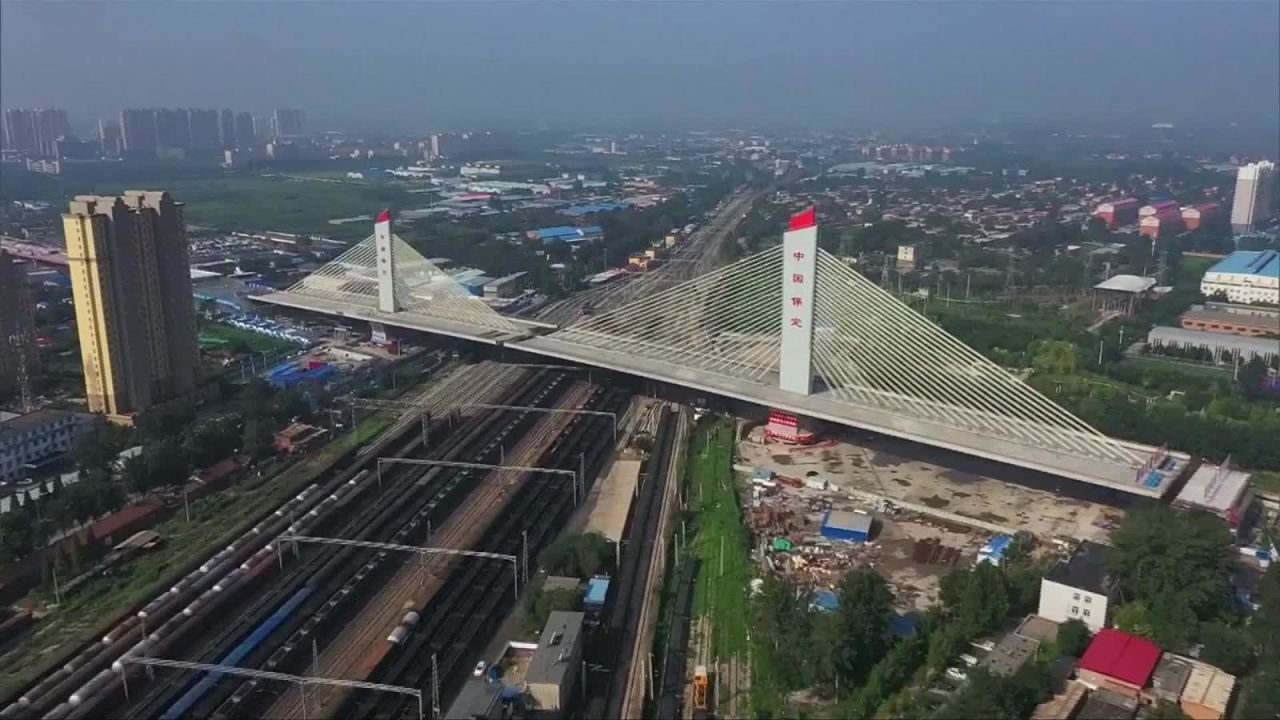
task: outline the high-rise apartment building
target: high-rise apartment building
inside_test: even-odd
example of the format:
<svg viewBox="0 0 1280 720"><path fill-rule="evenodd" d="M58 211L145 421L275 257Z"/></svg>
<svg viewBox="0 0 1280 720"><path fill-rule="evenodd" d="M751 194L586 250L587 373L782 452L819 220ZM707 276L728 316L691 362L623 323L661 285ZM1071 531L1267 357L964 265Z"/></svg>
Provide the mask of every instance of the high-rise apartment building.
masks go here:
<svg viewBox="0 0 1280 720"><path fill-rule="evenodd" d="M237 146L235 120L235 114L229 109L221 109L218 114L218 122L219 144L222 150L234 149Z"/></svg>
<svg viewBox="0 0 1280 720"><path fill-rule="evenodd" d="M119 125L109 124L100 117L98 125L99 151L103 157L116 158L123 156L123 140Z"/></svg>
<svg viewBox="0 0 1280 720"><path fill-rule="evenodd" d="M200 152L210 152L221 148L221 143L219 125L219 111L212 109L193 109L186 110L187 115L189 144L189 149Z"/></svg>
<svg viewBox="0 0 1280 720"><path fill-rule="evenodd" d="M252 114L245 112L240 112L235 115L235 148L240 149L247 149L253 147L256 142L255 122Z"/></svg>
<svg viewBox="0 0 1280 720"><path fill-rule="evenodd" d="M191 148L191 137L187 111L183 109L173 109L163 108L155 110L155 119L158 151L162 154L178 151L185 152Z"/></svg>
<svg viewBox="0 0 1280 720"><path fill-rule="evenodd" d="M295 109L284 109L276 108L272 117L272 128L274 137L279 138L303 135L305 119L303 111Z"/></svg>
<svg viewBox="0 0 1280 720"><path fill-rule="evenodd" d="M0 397L22 394L24 383L29 393L39 372L39 359L34 320L34 314L24 269L6 252L0 249Z"/></svg>
<svg viewBox="0 0 1280 720"><path fill-rule="evenodd" d="M124 151L130 158L155 158L158 144L156 111L152 109L125 109L120 112L120 125Z"/></svg>
<svg viewBox="0 0 1280 720"><path fill-rule="evenodd" d="M196 385L199 361L188 259L189 253L181 205L164 192L127 191L122 197L77 196L63 217L89 409L115 416L127 416L191 391Z"/></svg>
<svg viewBox="0 0 1280 720"><path fill-rule="evenodd" d="M69 137L71 133L66 111L61 109L7 109L3 115L3 136L4 147L42 157L57 157L57 143L60 138Z"/></svg>
<svg viewBox="0 0 1280 720"><path fill-rule="evenodd" d="M1264 161L1247 164L1239 168L1231 216L1231 224L1234 233L1252 232L1259 222L1272 216L1275 209L1277 185L1277 171L1275 163Z"/></svg>

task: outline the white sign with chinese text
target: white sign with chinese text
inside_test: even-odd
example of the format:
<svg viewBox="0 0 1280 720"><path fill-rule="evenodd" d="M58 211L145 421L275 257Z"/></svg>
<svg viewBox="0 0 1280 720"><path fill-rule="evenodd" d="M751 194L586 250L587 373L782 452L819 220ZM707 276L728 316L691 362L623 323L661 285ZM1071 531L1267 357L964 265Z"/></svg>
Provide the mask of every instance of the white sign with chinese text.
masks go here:
<svg viewBox="0 0 1280 720"><path fill-rule="evenodd" d="M813 307L817 244L817 227L813 209L791 218L790 230L784 234L783 244L782 315L780 363L780 389L806 395L812 393L812 373Z"/></svg>

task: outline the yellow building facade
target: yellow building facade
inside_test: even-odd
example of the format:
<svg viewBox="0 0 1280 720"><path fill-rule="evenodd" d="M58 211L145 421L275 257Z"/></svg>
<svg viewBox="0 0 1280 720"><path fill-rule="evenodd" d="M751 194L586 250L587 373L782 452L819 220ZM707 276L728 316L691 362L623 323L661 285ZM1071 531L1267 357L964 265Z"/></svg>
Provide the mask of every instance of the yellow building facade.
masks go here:
<svg viewBox="0 0 1280 720"><path fill-rule="evenodd" d="M162 192L128 191L122 197L76 196L63 219L89 410L123 418L156 404L188 393L196 387L199 361L188 258L189 251L181 205Z"/></svg>

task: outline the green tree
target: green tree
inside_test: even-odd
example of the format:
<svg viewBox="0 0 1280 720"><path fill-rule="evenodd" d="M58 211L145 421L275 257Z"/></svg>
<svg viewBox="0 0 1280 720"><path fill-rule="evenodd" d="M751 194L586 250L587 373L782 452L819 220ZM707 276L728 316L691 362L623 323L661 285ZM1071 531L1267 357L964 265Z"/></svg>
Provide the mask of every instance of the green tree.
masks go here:
<svg viewBox="0 0 1280 720"><path fill-rule="evenodd" d="M871 668L883 655L888 648L893 617L892 595L885 580L872 569L856 569L846 575L840 586L840 607L837 614L840 620L840 637L839 666L843 677L854 684L862 682Z"/></svg>
<svg viewBox="0 0 1280 720"><path fill-rule="evenodd" d="M1171 593L1153 598L1149 601L1149 616L1152 632L1152 640L1165 649L1177 652L1186 652L1193 642L1197 625L1197 617L1184 595Z"/></svg>
<svg viewBox="0 0 1280 720"><path fill-rule="evenodd" d="M1034 353L1032 363L1034 369L1037 373L1056 376L1069 376L1075 373L1077 366L1077 351L1075 345L1069 342L1048 340L1035 343L1032 349Z"/></svg>
<svg viewBox="0 0 1280 720"><path fill-rule="evenodd" d="M1080 657L1088 646L1090 639L1090 633L1088 628L1082 621L1072 618L1059 626L1057 637L1057 645L1063 654L1072 657Z"/></svg>
<svg viewBox="0 0 1280 720"><path fill-rule="evenodd" d="M1123 631L1150 639L1154 638L1154 632L1152 628L1149 611L1145 603L1138 601L1134 601L1119 606L1116 610L1114 616L1115 626Z"/></svg>
<svg viewBox="0 0 1280 720"><path fill-rule="evenodd" d="M811 635L811 628L821 622L832 622L830 614L813 615L809 612L807 597L788 581L773 575L765 575L760 591L753 599L751 607L755 640L768 651L778 684L785 691L795 690L815 682L809 677L811 661L819 656L824 634L837 635L833 628L825 627ZM821 686L832 687L834 680L834 662L828 662L832 669L825 674ZM796 637L813 638L806 642L795 642Z"/></svg>
<svg viewBox="0 0 1280 720"><path fill-rule="evenodd" d="M145 493L151 489L151 476L148 470L146 458L140 454L129 458L124 462L120 478L130 492L140 494Z"/></svg>
<svg viewBox="0 0 1280 720"><path fill-rule="evenodd" d="M176 438L167 438L151 445L144 450L150 487L171 487L181 485L189 479L190 467L190 459L183 447Z"/></svg>
<svg viewBox="0 0 1280 720"><path fill-rule="evenodd" d="M1231 581L1237 556L1230 531L1222 520L1206 513L1183 513L1159 506L1149 506L1130 513L1112 536L1112 544L1107 553L1107 568L1110 576L1117 579L1126 598L1145 601L1152 614L1153 630L1157 622L1156 598L1166 601L1159 610L1162 617L1171 617L1180 614L1180 606L1167 600L1177 598L1197 618L1206 619L1228 609L1231 597Z"/></svg>
<svg viewBox="0 0 1280 720"><path fill-rule="evenodd" d="M1280 662L1280 563L1272 562L1260 581L1257 593L1260 609L1254 614L1249 632L1255 638L1261 658Z"/></svg>
<svg viewBox="0 0 1280 720"><path fill-rule="evenodd" d="M1009 593L1002 570L990 563L979 563L972 568L955 570L944 577L941 583L941 595L943 602L956 622L969 638L998 628L1009 612Z"/></svg>
<svg viewBox="0 0 1280 720"><path fill-rule="evenodd" d="M1260 666L1257 672L1245 679L1242 695L1235 716L1243 720L1255 720L1280 718L1280 662L1272 661L1267 664Z"/></svg>
<svg viewBox="0 0 1280 720"><path fill-rule="evenodd" d="M112 463L118 454L127 447L130 436L128 432L105 423L95 423L90 430L78 436L72 447L72 456L77 468L83 471L97 470L110 471Z"/></svg>
<svg viewBox="0 0 1280 720"><path fill-rule="evenodd" d="M1251 633L1217 622L1201 624L1199 636L1202 644L1200 658L1234 675L1240 676L1245 674L1252 668L1254 659L1253 650L1256 639Z"/></svg>
<svg viewBox="0 0 1280 720"><path fill-rule="evenodd" d="M581 593L577 590L562 588L546 590L543 583L539 583L535 589L526 596L526 629L535 632L544 627L550 614L555 611L576 611L580 609Z"/></svg>
<svg viewBox="0 0 1280 720"><path fill-rule="evenodd" d="M33 515L12 508L10 512L0 515L0 548L6 561L15 561L27 556L36 547L38 531L36 520Z"/></svg>
<svg viewBox="0 0 1280 720"><path fill-rule="evenodd" d="M1254 356L1246 363L1240 366L1237 382L1241 392L1245 397L1253 399L1264 397L1266 393L1264 383L1268 376L1268 370L1266 362L1259 357Z"/></svg>
<svg viewBox="0 0 1280 720"><path fill-rule="evenodd" d="M803 651L807 656L803 668L802 678L805 684L839 696L841 688L850 689L848 682L841 684L842 670L842 653L844 642L841 633L841 617L835 613L819 612L812 614L809 624L808 648ZM793 657L797 654L792 647L792 651L783 655Z"/></svg>

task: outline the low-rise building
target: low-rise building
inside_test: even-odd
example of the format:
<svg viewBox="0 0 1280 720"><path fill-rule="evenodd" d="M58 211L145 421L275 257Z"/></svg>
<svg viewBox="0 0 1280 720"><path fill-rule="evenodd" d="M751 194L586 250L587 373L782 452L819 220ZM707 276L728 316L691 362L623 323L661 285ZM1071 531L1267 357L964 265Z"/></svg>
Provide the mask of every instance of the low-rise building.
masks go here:
<svg viewBox="0 0 1280 720"><path fill-rule="evenodd" d="M1091 688L1109 690L1123 696L1137 700L1147 686L1161 657L1161 649L1144 638L1114 629L1102 629L1097 633L1079 662L1077 669L1077 678Z"/></svg>
<svg viewBox="0 0 1280 720"><path fill-rule="evenodd" d="M1103 203L1097 206L1093 215L1103 220L1110 229L1133 222L1137 219L1141 201L1133 198L1122 199Z"/></svg>
<svg viewBox="0 0 1280 720"><path fill-rule="evenodd" d="M1180 317L1180 324L1183 329L1253 337L1280 335L1280 311L1258 306L1243 306L1211 302L1204 305L1195 305Z"/></svg>
<svg viewBox="0 0 1280 720"><path fill-rule="evenodd" d="M1035 657L1040 646L1040 642L1017 632L1010 632L1000 639L993 650L982 661L983 665L991 674L1007 677L1014 675L1025 665Z"/></svg>
<svg viewBox="0 0 1280 720"><path fill-rule="evenodd" d="M1155 278L1124 274L1120 274L1111 277L1095 285L1093 295L1093 308L1101 312L1114 312L1126 316L1132 315L1156 285Z"/></svg>
<svg viewBox="0 0 1280 720"><path fill-rule="evenodd" d="M293 423L276 434L274 443L277 450L281 452L292 454L305 452L326 436L328 431L322 428L318 428L304 423Z"/></svg>
<svg viewBox="0 0 1280 720"><path fill-rule="evenodd" d="M510 299L520 294L524 288L527 272L523 271L492 280L483 287L484 297L488 299Z"/></svg>
<svg viewBox="0 0 1280 720"><path fill-rule="evenodd" d="M1199 510L1211 513L1225 520L1233 530L1237 529L1249 510L1253 497L1250 487L1250 473L1231 469L1228 463L1220 466L1204 462L1191 476L1172 503L1173 507L1186 510Z"/></svg>
<svg viewBox="0 0 1280 720"><path fill-rule="evenodd" d="M1198 661L1192 661L1192 668L1178 703L1185 713L1194 720L1221 720L1226 717L1230 706L1236 683L1235 677L1217 668Z"/></svg>
<svg viewBox="0 0 1280 720"><path fill-rule="evenodd" d="M1204 275L1201 282L1201 292L1207 297L1222 295L1231 303L1264 303L1272 305L1280 304L1280 250L1236 251L1212 266Z"/></svg>
<svg viewBox="0 0 1280 720"><path fill-rule="evenodd" d="M1087 699L1075 717L1076 720L1129 720L1135 716L1140 702L1131 697L1104 689L1096 689L1089 694Z"/></svg>
<svg viewBox="0 0 1280 720"><path fill-rule="evenodd" d="M544 244L556 242L564 242L573 244L598 239L604 236L603 228L599 226L556 226L527 231L526 236L531 240L535 240Z"/></svg>
<svg viewBox="0 0 1280 720"><path fill-rule="evenodd" d="M1148 332L1147 343L1156 347L1165 346L1207 349L1213 356L1213 361L1224 363L1233 362L1238 355L1240 362L1247 362L1255 356L1267 360L1280 354L1280 343L1273 339L1261 337L1250 337L1184 329L1165 326L1156 326Z"/></svg>
<svg viewBox="0 0 1280 720"><path fill-rule="evenodd" d="M1199 228L1207 220L1221 213L1221 206L1216 203L1203 203L1192 206L1181 208L1181 214L1182 220L1187 230L1194 230Z"/></svg>
<svg viewBox="0 0 1280 720"><path fill-rule="evenodd" d="M1039 601L1038 615L1058 623L1079 619L1093 632L1098 632L1107 626L1111 589L1105 570L1105 547L1093 542L1084 542L1073 554L1068 561L1057 566L1049 575L1042 578Z"/></svg>
<svg viewBox="0 0 1280 720"><path fill-rule="evenodd" d="M538 647L530 661L526 677L526 682L534 707L545 712L562 713L569 703L578 680L581 651L581 642L584 614L580 612L554 611L550 615L541 635Z"/></svg>
<svg viewBox="0 0 1280 720"><path fill-rule="evenodd" d="M826 513L823 518L820 529L821 536L830 539L842 540L857 543L866 543L872 534L873 516L869 513L857 511L851 512L833 510Z"/></svg>
<svg viewBox="0 0 1280 720"><path fill-rule="evenodd" d="M0 413L0 481L9 482L24 478L27 473L26 466L48 461L64 454L70 450L77 436L89 427L92 420L91 416L53 409L42 409L24 414Z"/></svg>
<svg viewBox="0 0 1280 720"><path fill-rule="evenodd" d="M923 248L917 244L899 245L897 251L896 268L901 271L911 271L919 268L923 260Z"/></svg>

